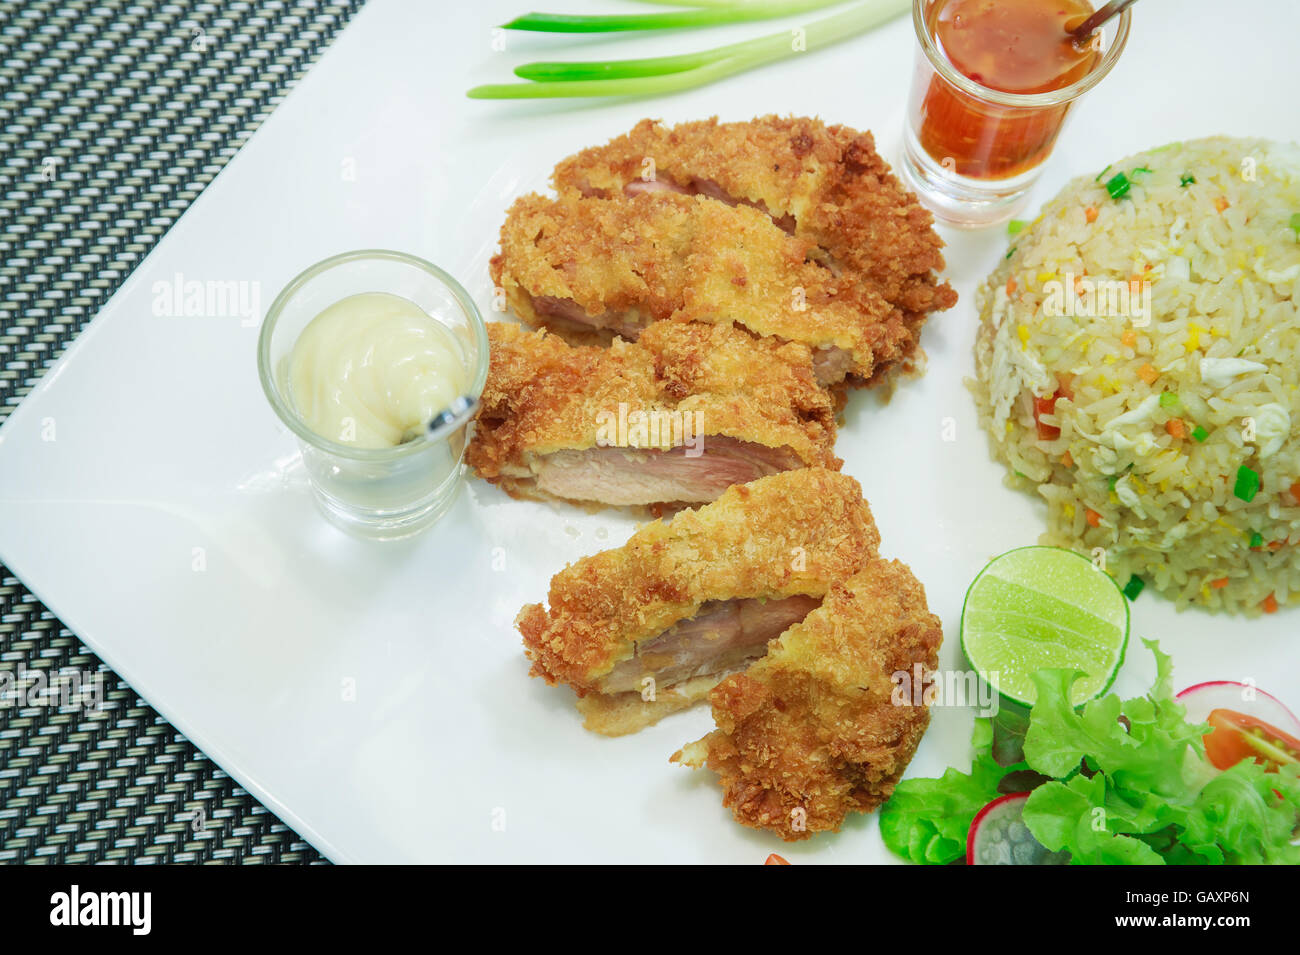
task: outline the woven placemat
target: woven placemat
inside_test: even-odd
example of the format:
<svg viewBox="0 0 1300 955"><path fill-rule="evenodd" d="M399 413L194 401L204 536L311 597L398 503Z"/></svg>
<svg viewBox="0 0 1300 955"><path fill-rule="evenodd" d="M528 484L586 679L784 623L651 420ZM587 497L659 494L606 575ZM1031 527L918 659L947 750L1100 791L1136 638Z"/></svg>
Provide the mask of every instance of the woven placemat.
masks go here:
<svg viewBox="0 0 1300 955"><path fill-rule="evenodd" d="M0 423L101 307L361 5L363 0L331 2L155 2L144 0L0 0ZM0 862L322 862L322 858L167 724L0 565L0 673L8 671L12 705L0 706ZM65 705L50 705L52 694L34 695L36 670L66 688L76 674L100 673L101 705L91 710L65 694Z"/></svg>

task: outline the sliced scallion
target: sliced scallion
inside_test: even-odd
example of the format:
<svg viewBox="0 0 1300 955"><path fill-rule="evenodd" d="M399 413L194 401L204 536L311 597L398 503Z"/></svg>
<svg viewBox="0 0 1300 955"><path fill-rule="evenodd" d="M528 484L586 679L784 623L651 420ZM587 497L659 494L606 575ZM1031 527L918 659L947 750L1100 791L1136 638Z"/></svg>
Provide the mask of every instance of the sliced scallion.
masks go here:
<svg viewBox="0 0 1300 955"><path fill-rule="evenodd" d="M711 4L702 8L652 13L598 15L531 12L520 16L503 25L503 29L536 32L567 33L590 33L692 28L773 18L807 12L839 3L845 0L756 0L748 3Z"/></svg>
<svg viewBox="0 0 1300 955"><path fill-rule="evenodd" d="M1252 501L1260 489L1260 474L1249 467L1242 465L1238 471L1233 492L1236 497L1247 502Z"/></svg>
<svg viewBox="0 0 1300 955"><path fill-rule="evenodd" d="M1122 172L1120 172L1106 182L1105 186L1111 198L1115 200L1121 199L1127 195L1131 187L1131 183L1127 176Z"/></svg>
<svg viewBox="0 0 1300 955"><path fill-rule="evenodd" d="M650 96L687 90L738 73L830 45L869 30L904 12L910 5L907 0L865 0L844 11L813 22L802 28L801 43L793 43L790 29L695 53L639 59L579 62L535 62L518 67L515 74L531 82L482 85L469 90L467 96L478 99L504 99L621 96ZM828 0L805 1L796 7L804 11L828 5ZM711 3L709 12L729 6ZM732 3L733 7L748 8L755 5Z"/></svg>

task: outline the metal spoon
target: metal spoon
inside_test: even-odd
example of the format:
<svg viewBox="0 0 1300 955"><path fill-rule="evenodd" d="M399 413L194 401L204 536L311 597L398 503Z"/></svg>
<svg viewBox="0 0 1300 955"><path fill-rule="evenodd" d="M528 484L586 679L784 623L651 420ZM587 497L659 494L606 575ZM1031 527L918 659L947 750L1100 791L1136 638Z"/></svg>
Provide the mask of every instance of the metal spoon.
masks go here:
<svg viewBox="0 0 1300 955"><path fill-rule="evenodd" d="M478 399L472 396L460 396L452 400L449 406L430 419L425 428L425 435L429 438L440 437L443 433L456 429L472 418L478 408Z"/></svg>
<svg viewBox="0 0 1300 955"><path fill-rule="evenodd" d="M1068 31L1073 40L1077 44L1082 44L1103 24L1132 5L1137 0L1111 0L1088 17L1078 26Z"/></svg>

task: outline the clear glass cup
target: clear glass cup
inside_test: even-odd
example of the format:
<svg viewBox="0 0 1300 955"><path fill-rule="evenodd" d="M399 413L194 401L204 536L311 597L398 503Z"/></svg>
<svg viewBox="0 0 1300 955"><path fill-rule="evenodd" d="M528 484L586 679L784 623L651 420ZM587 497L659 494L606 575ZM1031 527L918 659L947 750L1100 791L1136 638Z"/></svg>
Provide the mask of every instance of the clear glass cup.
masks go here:
<svg viewBox="0 0 1300 955"><path fill-rule="evenodd" d="M297 438L315 499L328 521L357 536L386 540L407 537L430 526L449 509L463 480L463 454L470 425L461 425L432 437L424 436L390 448L357 448L312 432L296 409L287 376L288 359L303 328L326 308L351 295L383 291L409 300L446 328L461 348L472 398L478 399L487 377L489 348L485 322L465 289L446 272L417 257L387 250L361 250L336 255L309 268L292 280L273 302L262 325L258 346L258 367L262 387L274 411Z"/></svg>
<svg viewBox="0 0 1300 955"><path fill-rule="evenodd" d="M991 89L961 73L949 60L932 32L939 10L950 0L913 0L913 23L919 45L907 111L901 169L905 182L942 223L971 229L1007 221L1023 207L1029 190L1040 174L1073 104L1110 72L1124 48L1130 31L1131 10L1112 18L1101 30L1100 54L1084 77L1063 88L1042 93L1018 94Z"/></svg>

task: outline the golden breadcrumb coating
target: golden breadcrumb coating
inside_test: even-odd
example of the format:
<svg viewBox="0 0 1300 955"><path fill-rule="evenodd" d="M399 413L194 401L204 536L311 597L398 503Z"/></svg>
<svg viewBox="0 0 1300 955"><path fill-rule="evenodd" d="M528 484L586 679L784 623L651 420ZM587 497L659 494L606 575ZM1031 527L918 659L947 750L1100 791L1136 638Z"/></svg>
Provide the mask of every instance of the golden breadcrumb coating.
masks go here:
<svg viewBox="0 0 1300 955"><path fill-rule="evenodd" d="M724 803L743 825L771 830L790 842L818 832L838 829L848 812L873 810L890 795L912 757L930 720L925 705L895 705L893 673L904 670L911 679L915 663L934 671L942 636L940 620L928 610L923 587L903 563L873 558L851 579L833 587L821 606L769 644L767 655L719 683L710 694L717 730L673 755L672 761L715 771L724 790Z"/></svg>
<svg viewBox="0 0 1300 955"><path fill-rule="evenodd" d="M707 454L710 436L721 436L774 448L788 449L803 465L839 469L841 462L833 453L836 429L830 397L815 383L809 350L803 345L756 338L735 326L664 323L651 326L635 344L618 340L611 347L571 346L555 335L496 322L489 325L490 368L466 462L481 476L517 496L539 496L529 480L538 457L556 452L596 448L611 416L618 416L621 403L631 411L689 414ZM659 428L660 447L670 447L683 435Z"/></svg>
<svg viewBox="0 0 1300 955"><path fill-rule="evenodd" d="M670 523L655 521L639 529L625 545L577 561L552 577L547 606L527 604L515 620L532 663L531 673L551 683L566 682L582 696L593 690L598 679L635 653L635 645L696 614L705 602L746 598L773 598L797 595L824 596L834 582L847 579L876 552L880 537L856 479L818 467L784 472L731 488L711 504L678 513Z"/></svg>
<svg viewBox="0 0 1300 955"><path fill-rule="evenodd" d="M845 273L901 310L912 335L908 356L928 312L955 305L956 293L933 274L943 269L942 242L932 229L932 217L899 182L876 150L871 134L810 118L766 116L745 122L721 123L715 118L668 127L649 119L603 146L589 148L559 163L552 180L559 193L611 197L623 194L626 187L644 188L643 180L651 170L656 180L684 189L756 204L783 226L823 248ZM896 356L882 356L876 365L894 362Z"/></svg>
<svg viewBox="0 0 1300 955"><path fill-rule="evenodd" d="M786 234L765 214L749 206L732 206L700 196L659 193L609 199L528 195L515 201L501 230L501 251L491 262L492 281L503 290L513 311L529 324L548 324L567 336L574 318L547 314L546 302L575 303L599 327L613 314L612 328L631 338L646 322L667 320L741 324L757 334L805 343L815 349L841 348L850 355L835 381L847 374L870 379L878 356L892 358L911 345L904 314L876 293L846 284L828 269L807 260L812 242Z"/></svg>

